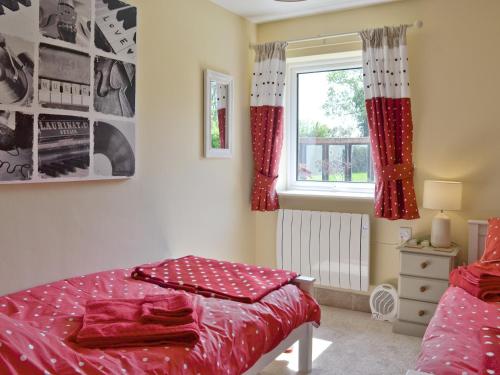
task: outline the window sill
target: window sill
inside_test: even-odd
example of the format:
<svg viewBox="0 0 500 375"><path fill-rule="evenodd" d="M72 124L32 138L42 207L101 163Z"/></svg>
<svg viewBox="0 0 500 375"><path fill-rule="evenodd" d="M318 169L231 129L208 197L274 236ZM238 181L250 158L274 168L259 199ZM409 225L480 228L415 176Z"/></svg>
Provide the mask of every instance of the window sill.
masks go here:
<svg viewBox="0 0 500 375"><path fill-rule="evenodd" d="M357 200L374 201L374 193L358 192L345 192L331 191L309 190L300 190L286 190L278 191L278 195L285 197L293 197L316 198L325 198L346 199Z"/></svg>

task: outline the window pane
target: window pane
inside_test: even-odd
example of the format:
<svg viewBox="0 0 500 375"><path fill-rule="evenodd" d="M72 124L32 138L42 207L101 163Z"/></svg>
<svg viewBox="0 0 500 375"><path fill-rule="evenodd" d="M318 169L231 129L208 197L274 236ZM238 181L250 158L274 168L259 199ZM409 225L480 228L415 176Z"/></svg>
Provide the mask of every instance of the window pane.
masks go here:
<svg viewBox="0 0 500 375"><path fill-rule="evenodd" d="M299 169L298 171L300 179L306 181L322 181L322 147L314 144L311 145L305 144L302 145L303 150L301 156L301 161L299 164Z"/></svg>
<svg viewBox="0 0 500 375"><path fill-rule="evenodd" d="M297 180L302 181L347 182L371 182L371 162L369 148L368 129L363 88L362 68L307 73L301 73L297 75L298 94L297 101L298 136L297 159ZM353 170L353 155L356 170Z"/></svg>
<svg viewBox="0 0 500 375"><path fill-rule="evenodd" d="M370 150L368 145L352 145L351 152L351 160L352 182L373 182L373 174L371 170Z"/></svg>
<svg viewBox="0 0 500 375"><path fill-rule="evenodd" d="M330 172L329 181L337 181L335 182L345 181L346 176L345 175L345 147L342 145L334 145L329 147L329 156Z"/></svg>
<svg viewBox="0 0 500 375"><path fill-rule="evenodd" d="M217 104L218 106L217 99L218 95L217 90L217 82L211 81L210 85L211 91L210 97L211 99L211 112L210 110L211 118L211 124L212 144L212 148L217 149L221 149L220 139L218 117Z"/></svg>

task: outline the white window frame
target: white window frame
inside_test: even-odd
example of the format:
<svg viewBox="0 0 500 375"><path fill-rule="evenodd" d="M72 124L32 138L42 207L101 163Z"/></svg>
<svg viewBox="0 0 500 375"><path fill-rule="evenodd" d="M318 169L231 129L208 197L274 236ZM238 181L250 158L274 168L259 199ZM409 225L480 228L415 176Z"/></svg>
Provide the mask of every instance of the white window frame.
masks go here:
<svg viewBox="0 0 500 375"><path fill-rule="evenodd" d="M281 166L286 168L286 181L282 181L281 187L286 187L282 194L292 194L295 192L301 195L307 195L308 191L312 196L316 192L322 195L336 195L345 197L374 198L374 183L330 182L306 181L298 181L296 172L297 158L297 130L298 123L297 119L298 107L298 74L318 72L341 69L358 68L362 67L362 58L361 51L353 51L326 55L295 58L291 58L287 60L287 80L285 122L286 120L286 134L285 141L286 153L285 162L286 166Z"/></svg>

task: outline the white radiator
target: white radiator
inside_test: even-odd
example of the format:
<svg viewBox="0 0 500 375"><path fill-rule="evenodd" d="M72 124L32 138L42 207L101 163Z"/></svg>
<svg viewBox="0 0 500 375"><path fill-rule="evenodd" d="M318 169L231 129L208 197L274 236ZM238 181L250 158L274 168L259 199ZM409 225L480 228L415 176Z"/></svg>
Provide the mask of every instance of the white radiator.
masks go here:
<svg viewBox="0 0 500 375"><path fill-rule="evenodd" d="M276 246L278 268L291 270L304 275L315 277L320 285L368 292L369 284L370 228L369 215L291 210L280 210L278 216Z"/></svg>

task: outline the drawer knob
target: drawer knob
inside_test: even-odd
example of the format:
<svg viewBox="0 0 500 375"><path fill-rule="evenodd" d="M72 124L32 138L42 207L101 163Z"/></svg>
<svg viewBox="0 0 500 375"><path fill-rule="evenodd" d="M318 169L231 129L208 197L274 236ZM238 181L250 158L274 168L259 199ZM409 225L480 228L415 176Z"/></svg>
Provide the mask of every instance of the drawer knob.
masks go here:
<svg viewBox="0 0 500 375"><path fill-rule="evenodd" d="M425 311L424 310L420 310L419 312L418 310L418 316L420 316L421 317L425 315Z"/></svg>
<svg viewBox="0 0 500 375"><path fill-rule="evenodd" d="M427 261L425 261L420 264L422 265L420 265L422 269L424 269L428 267L429 266L429 262Z"/></svg>
<svg viewBox="0 0 500 375"><path fill-rule="evenodd" d="M421 286L420 288L420 292L423 293L427 291L429 289L425 286Z"/></svg>

